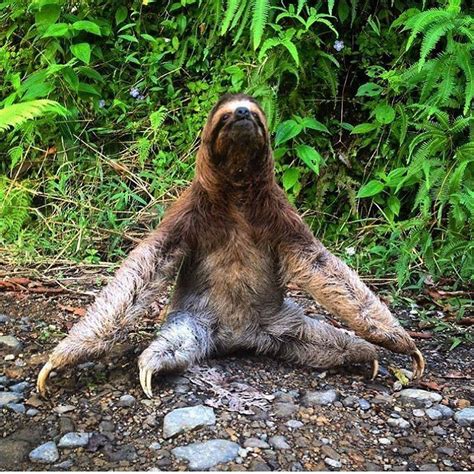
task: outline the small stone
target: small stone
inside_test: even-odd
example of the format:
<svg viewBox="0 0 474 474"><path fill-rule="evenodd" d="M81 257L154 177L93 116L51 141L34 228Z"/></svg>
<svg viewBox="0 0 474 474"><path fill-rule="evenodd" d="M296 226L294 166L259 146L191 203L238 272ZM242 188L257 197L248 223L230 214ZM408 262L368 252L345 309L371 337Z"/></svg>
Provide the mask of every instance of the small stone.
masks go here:
<svg viewBox="0 0 474 474"><path fill-rule="evenodd" d="M347 396L349 397L345 397L342 401L343 406L346 407L353 407L357 404L359 400L357 397L353 396Z"/></svg>
<svg viewBox="0 0 474 474"><path fill-rule="evenodd" d="M154 442L149 445L149 449L156 451L160 450L161 448L161 444L158 442Z"/></svg>
<svg viewBox="0 0 474 474"><path fill-rule="evenodd" d="M110 421L102 421L99 425L99 431L102 432L111 432L115 431L115 427L116 428L114 423Z"/></svg>
<svg viewBox="0 0 474 474"><path fill-rule="evenodd" d="M26 411L26 415L31 417L36 416L39 412L40 411L34 408L31 408Z"/></svg>
<svg viewBox="0 0 474 474"><path fill-rule="evenodd" d="M62 416L59 420L59 430L61 435L75 431L75 426L74 422L70 417L66 416Z"/></svg>
<svg viewBox="0 0 474 474"><path fill-rule="evenodd" d="M410 427L410 423L406 420L402 418L389 418L386 423L390 426L402 429L407 429Z"/></svg>
<svg viewBox="0 0 474 474"><path fill-rule="evenodd" d="M442 396L440 394L420 389L404 389L399 392L401 402L405 404L412 404L418 407L430 407L434 403L438 403L442 400Z"/></svg>
<svg viewBox="0 0 474 474"><path fill-rule="evenodd" d="M267 449L271 446L270 445L264 441L258 438L248 438L244 443L244 447L247 448L252 448Z"/></svg>
<svg viewBox="0 0 474 474"><path fill-rule="evenodd" d="M440 454L442 454L450 457L454 456L454 450L453 448L445 447L438 447L436 451Z"/></svg>
<svg viewBox="0 0 474 474"><path fill-rule="evenodd" d="M6 361L11 361L15 360L15 355L13 354L9 354L4 357L5 362Z"/></svg>
<svg viewBox="0 0 474 474"><path fill-rule="evenodd" d="M63 448L71 448L84 447L88 444L90 437L90 433L78 432L70 432L62 436L60 440L59 439L58 447Z"/></svg>
<svg viewBox="0 0 474 474"><path fill-rule="evenodd" d="M378 442L383 445L387 445L391 444L391 442L388 438L382 437L383 438L379 438Z"/></svg>
<svg viewBox="0 0 474 474"><path fill-rule="evenodd" d="M28 382L20 382L9 387L10 391L18 393L22 393L28 388L29 384Z"/></svg>
<svg viewBox="0 0 474 474"><path fill-rule="evenodd" d="M12 392L0 392L0 408L4 407L5 406L10 403L15 403L21 400L22 396L20 394Z"/></svg>
<svg viewBox="0 0 474 474"><path fill-rule="evenodd" d="M333 468L337 469L342 467L342 463L339 461L337 461L328 457L327 456L324 460L325 463L329 466Z"/></svg>
<svg viewBox="0 0 474 474"><path fill-rule="evenodd" d="M131 407L135 405L136 403L136 398L131 395L127 394L121 396L117 404L120 407Z"/></svg>
<svg viewBox="0 0 474 474"><path fill-rule="evenodd" d="M283 402L281 403L275 403L274 405L273 412L277 418L278 417L283 418L292 416L293 415L299 410L299 406L293 403Z"/></svg>
<svg viewBox="0 0 474 474"><path fill-rule="evenodd" d="M286 438L284 436L276 435L278 436L273 436L269 438L269 444L276 449L282 450L286 449L290 449L291 447L287 442Z"/></svg>
<svg viewBox="0 0 474 474"><path fill-rule="evenodd" d="M453 462L451 460L445 459L444 461L443 459L443 464L446 466L451 467L453 466Z"/></svg>
<svg viewBox="0 0 474 474"><path fill-rule="evenodd" d="M454 418L460 426L470 426L474 425L474 408L472 407L467 407L455 413Z"/></svg>
<svg viewBox="0 0 474 474"><path fill-rule="evenodd" d="M10 318L4 314L0 314L0 324L4 324L8 323Z"/></svg>
<svg viewBox="0 0 474 474"><path fill-rule="evenodd" d="M447 435L446 434L446 430L439 426L435 426L434 428L433 426L433 431L436 435L441 436Z"/></svg>
<svg viewBox="0 0 474 474"><path fill-rule="evenodd" d="M16 413L20 413L21 414L25 413L26 410L24 405L23 404L15 403L9 403L5 406Z"/></svg>
<svg viewBox="0 0 474 474"><path fill-rule="evenodd" d="M64 414L72 411L76 409L76 406L72 405L60 405L54 408L53 407L53 411L59 414Z"/></svg>
<svg viewBox="0 0 474 474"><path fill-rule="evenodd" d="M202 405L201 405L176 409L167 414L164 418L163 425L163 437L166 439L170 438L178 434L204 426L214 425L216 422L214 411L211 407L206 407Z"/></svg>
<svg viewBox="0 0 474 474"><path fill-rule="evenodd" d="M435 409L431 408L427 409L426 410L426 414L430 419L435 421L443 418L443 414L439 411Z"/></svg>
<svg viewBox="0 0 474 474"><path fill-rule="evenodd" d="M16 337L12 336L0 336L0 347L2 347L15 354L17 354L21 351L22 347L22 344Z"/></svg>
<svg viewBox="0 0 474 474"><path fill-rule="evenodd" d="M338 452L330 446L326 445L324 445L323 447L322 445L321 451L324 457L328 457L328 458L336 460L336 461L340 461L340 456Z"/></svg>
<svg viewBox="0 0 474 474"><path fill-rule="evenodd" d="M414 409L413 411L413 415L416 417L424 417L425 415L425 411L422 409Z"/></svg>
<svg viewBox="0 0 474 474"><path fill-rule="evenodd" d="M439 404L432 406L432 409L436 410L440 412L441 412L443 418L448 419L454 416L454 411L449 407L445 405Z"/></svg>
<svg viewBox="0 0 474 474"><path fill-rule="evenodd" d="M0 385L2 386L6 386L8 384L9 380L7 376L0 376Z"/></svg>
<svg viewBox="0 0 474 474"><path fill-rule="evenodd" d="M106 447L105 450L108 455L109 461L113 462L130 461L134 461L137 457L137 453L135 447L131 445L124 445L119 447L120 448L114 451L109 447Z"/></svg>
<svg viewBox="0 0 474 474"><path fill-rule="evenodd" d="M338 399L338 393L334 390L327 390L325 391L311 391L307 392L302 399L303 404L307 406L322 405L330 405Z"/></svg>
<svg viewBox="0 0 474 474"><path fill-rule="evenodd" d="M251 463L249 470L251 471L264 472L271 471L271 467L266 463L262 460L256 460Z"/></svg>
<svg viewBox="0 0 474 474"><path fill-rule="evenodd" d="M305 425L300 421L298 420L290 420L285 423L288 427L294 429L298 429Z"/></svg>
<svg viewBox="0 0 474 474"><path fill-rule="evenodd" d="M65 470L69 469L74 465L73 460L69 459L54 465L54 467L61 470Z"/></svg>
<svg viewBox="0 0 474 474"><path fill-rule="evenodd" d="M29 459L33 462L47 464L52 463L58 460L59 456L58 450L56 444L52 441L43 444L39 446L33 450L29 453Z"/></svg>
<svg viewBox="0 0 474 474"><path fill-rule="evenodd" d="M427 471L439 471L438 466L435 464L424 464L419 467L419 470L422 471L426 472Z"/></svg>
<svg viewBox="0 0 474 474"><path fill-rule="evenodd" d="M187 460L189 463L189 468L193 470L203 470L208 469L218 464L229 462L235 459L238 455L240 447L238 444L227 440L220 439L216 439L201 443L193 443L188 445L175 448L172 451L173 455L179 458Z"/></svg>
<svg viewBox="0 0 474 474"><path fill-rule="evenodd" d="M364 399L360 399L358 403L360 408L365 411L369 410L371 408L371 404L366 400Z"/></svg>

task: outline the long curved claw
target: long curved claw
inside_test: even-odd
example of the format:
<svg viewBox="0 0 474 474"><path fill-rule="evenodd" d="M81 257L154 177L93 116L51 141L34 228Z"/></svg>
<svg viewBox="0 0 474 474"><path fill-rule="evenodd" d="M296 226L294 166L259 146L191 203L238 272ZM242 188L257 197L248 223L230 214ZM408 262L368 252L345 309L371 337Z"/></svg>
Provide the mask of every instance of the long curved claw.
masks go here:
<svg viewBox="0 0 474 474"><path fill-rule="evenodd" d="M49 360L43 367L40 372L37 379L37 385L36 385L38 393L43 397L47 397L47 380L50 374L54 367L52 363Z"/></svg>
<svg viewBox="0 0 474 474"><path fill-rule="evenodd" d="M140 383L144 392L148 398L153 398L152 388L152 384L151 383L153 374L153 370L150 369L146 367L142 368L140 368Z"/></svg>
<svg viewBox="0 0 474 474"><path fill-rule="evenodd" d="M415 353L412 355L413 365L413 376L414 380L421 378L424 372L425 368L425 361L423 356L421 352L417 349Z"/></svg>
<svg viewBox="0 0 474 474"><path fill-rule="evenodd" d="M379 369L379 363L377 359L373 359L372 364L372 373L371 380L374 380L376 377L378 373Z"/></svg>

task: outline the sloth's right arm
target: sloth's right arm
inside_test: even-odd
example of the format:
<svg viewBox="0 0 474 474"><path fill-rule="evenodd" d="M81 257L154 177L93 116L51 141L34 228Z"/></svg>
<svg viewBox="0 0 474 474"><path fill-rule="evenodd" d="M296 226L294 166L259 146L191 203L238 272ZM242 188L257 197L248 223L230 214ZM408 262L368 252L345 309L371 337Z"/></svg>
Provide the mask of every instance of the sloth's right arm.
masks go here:
<svg viewBox="0 0 474 474"><path fill-rule="evenodd" d="M73 326L67 337L58 344L51 354L48 361L42 369L37 379L37 389L40 394L45 395L47 378L52 370L103 354L130 329L136 320L146 312L158 292L164 288L167 282L174 278L179 268L184 252L180 245L170 245L169 233L158 228L131 252L108 285L102 290L83 318Z"/></svg>

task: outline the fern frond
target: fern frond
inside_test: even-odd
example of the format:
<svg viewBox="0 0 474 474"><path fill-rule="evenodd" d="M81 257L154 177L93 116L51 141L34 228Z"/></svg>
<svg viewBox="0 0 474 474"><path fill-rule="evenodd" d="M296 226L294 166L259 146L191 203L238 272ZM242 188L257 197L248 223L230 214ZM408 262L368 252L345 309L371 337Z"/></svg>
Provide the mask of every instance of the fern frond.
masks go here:
<svg viewBox="0 0 474 474"><path fill-rule="evenodd" d="M223 35L229 31L229 27L232 21L236 15L236 13L240 7L244 7L246 2L238 0L228 0L226 9L222 25L220 34Z"/></svg>
<svg viewBox="0 0 474 474"><path fill-rule="evenodd" d="M0 131L5 131L12 127L14 128L19 126L29 120L43 116L50 113L65 116L67 115L68 111L56 101L45 99L36 100L14 104L6 107L0 110Z"/></svg>
<svg viewBox="0 0 474 474"><path fill-rule="evenodd" d="M469 112L474 95L474 75L472 59L470 48L459 48L456 56L457 56L458 65L463 72L465 76L465 101L463 111L464 116Z"/></svg>
<svg viewBox="0 0 474 474"><path fill-rule="evenodd" d="M418 63L418 70L422 69L427 57L430 53L435 47L439 40L451 30L455 27L453 22L443 22L428 30L425 35L423 39L420 51L420 57Z"/></svg>
<svg viewBox="0 0 474 474"><path fill-rule="evenodd" d="M252 38L254 50L258 48L261 42L263 35L264 30L267 23L270 6L270 0L254 0L254 5L252 21L251 26Z"/></svg>
<svg viewBox="0 0 474 474"><path fill-rule="evenodd" d="M405 28L401 31L412 30L407 42L406 49L407 51L412 45L418 34L434 23L446 22L452 18L452 14L444 10L438 9L431 9L426 11L421 12L408 19L405 23Z"/></svg>

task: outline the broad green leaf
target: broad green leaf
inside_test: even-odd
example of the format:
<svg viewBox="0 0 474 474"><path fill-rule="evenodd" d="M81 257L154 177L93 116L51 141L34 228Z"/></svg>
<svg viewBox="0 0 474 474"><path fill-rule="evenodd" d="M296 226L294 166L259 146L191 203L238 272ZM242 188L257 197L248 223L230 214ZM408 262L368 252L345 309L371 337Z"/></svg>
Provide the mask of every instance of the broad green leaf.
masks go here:
<svg viewBox="0 0 474 474"><path fill-rule="evenodd" d="M139 42L137 38L133 36L126 34L122 34L124 35L119 35L118 37L130 42L138 43Z"/></svg>
<svg viewBox="0 0 474 474"><path fill-rule="evenodd" d="M95 23L91 21L83 20L78 21L74 22L72 26L74 30L79 31L85 31L98 36L101 36L101 31L99 26Z"/></svg>
<svg viewBox="0 0 474 474"><path fill-rule="evenodd" d="M378 104L376 108L375 107L375 112L376 120L381 123L384 124L388 124L392 122L394 120L395 116L395 110L390 105L386 104Z"/></svg>
<svg viewBox="0 0 474 474"><path fill-rule="evenodd" d="M122 5L117 10L115 14L115 19L116 25L118 25L124 21L127 17L128 12L126 7Z"/></svg>
<svg viewBox="0 0 474 474"><path fill-rule="evenodd" d="M298 51L294 43L288 39L286 38L285 38L281 40L281 44L284 45L289 52L296 64L296 66L299 66L300 61L299 60L299 56Z"/></svg>
<svg viewBox="0 0 474 474"><path fill-rule="evenodd" d="M406 172L407 168L403 167L399 168L397 168L391 171L388 175L386 179L386 185L393 187L397 186L403 179L404 176Z"/></svg>
<svg viewBox="0 0 474 474"><path fill-rule="evenodd" d="M298 135L302 130L302 126L293 120L289 120L283 122L279 124L276 130L275 141L275 145L278 146L283 143L284 143Z"/></svg>
<svg viewBox="0 0 474 474"><path fill-rule="evenodd" d="M299 180L300 174L300 170L296 168L292 167L286 169L282 177L282 183L285 190L288 190L292 188Z"/></svg>
<svg viewBox="0 0 474 474"><path fill-rule="evenodd" d="M324 160L323 158L314 148L307 145L301 144L296 147L296 154L315 174L319 175L319 166Z"/></svg>
<svg viewBox="0 0 474 474"><path fill-rule="evenodd" d="M49 4L42 7L39 11L35 13L35 21L36 25L45 27L49 25L53 24L59 19L60 13L60 6L56 4Z"/></svg>
<svg viewBox="0 0 474 474"><path fill-rule="evenodd" d="M378 84L369 82L360 86L357 91L356 96L366 96L370 97L377 96L381 94L383 90L383 88L379 85Z"/></svg>
<svg viewBox="0 0 474 474"><path fill-rule="evenodd" d="M99 97L101 97L101 93L93 86L89 84L84 83L80 82L78 87L78 91L89 95L93 95Z"/></svg>
<svg viewBox="0 0 474 474"><path fill-rule="evenodd" d="M378 125L374 123L364 123L356 126L352 129L351 134L361 134L368 133L378 128Z"/></svg>
<svg viewBox="0 0 474 474"><path fill-rule="evenodd" d="M324 132L329 133L329 131L326 126L314 118L308 117L304 118L301 122L301 126L302 124L303 128L307 128L315 130Z"/></svg>
<svg viewBox="0 0 474 474"><path fill-rule="evenodd" d="M71 45L71 51L73 55L86 64L90 63L91 52L91 48L89 44L90 43L77 43L79 44L75 44Z"/></svg>
<svg viewBox="0 0 474 474"><path fill-rule="evenodd" d="M388 199L387 204L389 208L393 213L394 215L398 216L400 211L401 204L399 199L395 196L390 196Z"/></svg>
<svg viewBox="0 0 474 474"><path fill-rule="evenodd" d="M377 180L372 180L360 188L360 189L357 195L357 198L363 198L373 196L379 194L384 188L384 184Z"/></svg>
<svg viewBox="0 0 474 474"><path fill-rule="evenodd" d="M338 17L341 23L344 23L349 16L350 11L347 3L346 0L340 0L338 3Z"/></svg>
<svg viewBox="0 0 474 474"><path fill-rule="evenodd" d="M53 24L49 26L45 33L42 36L42 38L55 37L63 37L67 35L69 31L69 26L71 25L64 23L56 23L58 24Z"/></svg>

